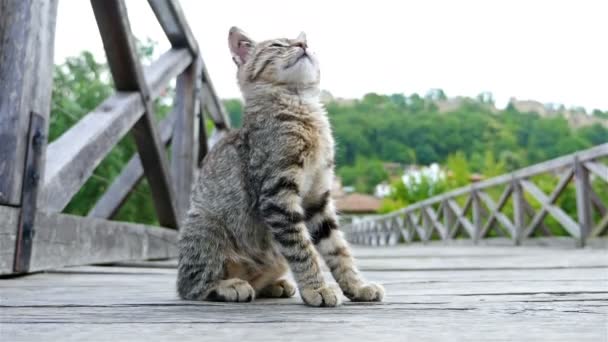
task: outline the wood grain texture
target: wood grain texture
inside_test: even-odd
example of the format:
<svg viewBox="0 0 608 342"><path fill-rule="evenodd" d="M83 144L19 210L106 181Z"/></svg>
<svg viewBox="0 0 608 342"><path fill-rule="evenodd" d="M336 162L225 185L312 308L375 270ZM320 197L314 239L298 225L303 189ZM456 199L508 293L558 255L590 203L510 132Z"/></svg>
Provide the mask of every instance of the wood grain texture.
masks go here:
<svg viewBox="0 0 608 342"><path fill-rule="evenodd" d="M44 180L44 188L39 200L39 206L46 211L53 212L61 211L69 202L72 197L89 178L93 171L110 151L141 117L145 109L140 94L133 92L118 92L103 102L94 110L85 116L60 137L48 146L46 169ZM153 93L159 92L167 84L162 84L162 80L174 78L185 68L184 63L191 59L185 51L168 51L149 67L145 69L146 79L149 83Z"/></svg>
<svg viewBox="0 0 608 342"><path fill-rule="evenodd" d="M86 216L106 219L114 217L131 192L137 185L144 175L144 171L139 154L136 153L127 163L119 175L115 179L95 205ZM174 113L170 113L168 117L162 120L160 124L160 133L162 141L166 146L171 140L175 118Z"/></svg>
<svg viewBox="0 0 608 342"><path fill-rule="evenodd" d="M19 219L19 209L14 208L12 207L0 206L0 230L0 275L12 273L13 269L15 250L16 236Z"/></svg>
<svg viewBox="0 0 608 342"><path fill-rule="evenodd" d="M52 81L54 36L58 0L47 0L43 1L29 0L16 1L2 0L0 6L0 142L0 204L18 205L20 203L23 174L23 166L25 162L30 112L35 112L48 119L50 110Z"/></svg>
<svg viewBox="0 0 608 342"><path fill-rule="evenodd" d="M171 148L171 172L179 221L183 218L189 207L189 203L196 165L196 157L194 154L194 147L197 146L195 135L195 124L196 108L198 97L198 89L197 84L200 70L197 59L183 73L178 76L176 83L176 92L173 110L176 117Z"/></svg>
<svg viewBox="0 0 608 342"><path fill-rule="evenodd" d="M191 52L193 56L197 56L199 53L198 45L194 36L191 31L179 2L175 0L148 0L149 3L156 17L167 37L173 47L188 48Z"/></svg>
<svg viewBox="0 0 608 342"><path fill-rule="evenodd" d="M65 268L30 276L0 281L2 339L28 341L53 340L78 341L88 340L139 341L166 340L199 341L203 335L206 341L275 341L298 340L367 341L372 340L403 341L511 341L515 340L554 341L605 341L608 335L604 324L608 315L608 261L598 262L607 250L540 247L423 246L415 244L407 247L355 248L354 253L363 266L365 278L383 284L387 292L386 302L370 304L345 302L345 306L335 309L306 307L298 296L288 299L264 299L245 304L182 301L177 298L174 287L176 273L173 262L157 262L133 264L129 266L83 267ZM426 268L411 268L407 271L390 270L389 266L427 264ZM511 265L508 269L480 267L492 260ZM536 263L540 267L531 271L524 265ZM467 268L457 267L454 260L466 264ZM579 260L580 264L567 266L570 260ZM567 265L562 268L551 268L555 263Z"/></svg>
<svg viewBox="0 0 608 342"><path fill-rule="evenodd" d="M92 0L91 2L104 47L115 86L118 91L134 91L140 94L144 107L144 113L134 125L131 130L144 169L144 173L149 183L159 223L163 226L177 229L179 225L178 216L175 200L175 189L173 189L170 175L168 158L158 132L155 122L151 94L143 73L143 69L136 52L135 41L130 26L125 3L121 0Z"/></svg>
<svg viewBox="0 0 608 342"><path fill-rule="evenodd" d="M433 229L438 229L441 240L448 240L459 237L461 226L471 240L478 241L486 236L492 228L499 235L509 234L515 245L520 245L526 239L536 235L552 236L553 234L543 222L547 215L551 215L571 236L579 240L579 245L583 246L588 238L601 236L608 227L608 210L592 187L596 182L591 183L592 172L601 173L605 171L605 166L594 160L608 156L608 144L602 144L586 150L535 165L451 191L410 205L390 213L368 217L345 226L346 239L354 243L376 245L388 239L397 240L392 236L401 235L407 243L413 240L413 232L417 232L421 240L425 241L429 239ZM577 197L576 198L578 222L568 215L555 203L574 177ZM528 177L549 172L560 174L558 183L549 195L545 194ZM506 185L497 203L484 190L498 185ZM513 221L500 212L510 198L513 206ZM524 190L542 204L537 214L524 195ZM443 216L444 222L442 226L429 209L437 208L437 218ZM390 222L405 217L405 224L394 225ZM457 198L467 197L464 207L460 208ZM600 213L600 220L594 218L594 208ZM531 219L526 227L526 214ZM442 234L442 229L447 230L448 234ZM506 231L499 230L501 225Z"/></svg>
<svg viewBox="0 0 608 342"><path fill-rule="evenodd" d="M50 214L39 212L36 216L36 232L30 267L31 271L42 270L65 265L80 265L90 263L101 263L125 260L141 260L176 256L176 245L177 232L168 229L137 224L81 217L63 214Z"/></svg>

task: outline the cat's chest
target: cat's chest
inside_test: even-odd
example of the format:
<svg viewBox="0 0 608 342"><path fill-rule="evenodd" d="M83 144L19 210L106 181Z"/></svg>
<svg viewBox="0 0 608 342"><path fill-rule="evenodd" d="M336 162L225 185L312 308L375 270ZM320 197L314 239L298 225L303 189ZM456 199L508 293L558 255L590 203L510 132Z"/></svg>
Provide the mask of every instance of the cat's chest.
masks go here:
<svg viewBox="0 0 608 342"><path fill-rule="evenodd" d="M308 160L304 163L310 171L315 171L324 169L333 164L334 150L334 141L331 133L331 129L327 117L323 114L318 114L314 119L314 129L315 133L313 137L314 143L310 152Z"/></svg>

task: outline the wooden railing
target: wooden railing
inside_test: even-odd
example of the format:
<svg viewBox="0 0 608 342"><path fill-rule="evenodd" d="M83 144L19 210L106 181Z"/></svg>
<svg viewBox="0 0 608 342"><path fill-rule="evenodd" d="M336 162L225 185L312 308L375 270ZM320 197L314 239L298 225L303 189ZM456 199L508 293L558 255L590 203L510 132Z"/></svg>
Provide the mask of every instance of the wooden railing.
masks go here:
<svg viewBox="0 0 608 342"><path fill-rule="evenodd" d="M0 15L0 274L23 273L60 266L128 260L172 257L176 254L175 242L181 218L187 209L191 187L198 167L210 147L208 142L214 142L231 127L214 89L200 54L200 50L177 1L171 0L149 0L150 6L171 43L171 48L147 68L143 67L137 55L124 0L90 0L103 43L116 92L79 121L60 137L47 146L52 80L54 33L58 0L5 0ZM128 132L133 136L139 153L135 154L85 218L60 213L84 184L103 159ZM122 222L110 221L144 175L149 183L159 223L165 228ZM155 122L153 102L175 77L176 89L172 112L160 123ZM204 113L214 122L213 136L208 139L205 132ZM167 157L166 146L171 146L171 159Z"/></svg>
<svg viewBox="0 0 608 342"><path fill-rule="evenodd" d="M588 238L594 238L604 235L608 229L608 203L603 202L592 186L592 179L602 187L601 191L608 192L608 167L598 159L608 156L608 143L586 150L531 166L520 170L483 181L436 196L391 213L368 218L343 227L349 241L356 244L375 245L394 245L401 241L410 242L416 240L424 242L434 239L447 241L459 238L469 239L476 242L491 235L506 237L512 240L514 244L521 244L523 240L538 235L545 236L552 235L551 230L543 223L548 214L582 247ZM574 185L576 194L576 218L573 218L555 203L572 181ZM559 180L553 191L547 196L531 179L532 177L549 173L559 176ZM496 202L487 192L501 187L502 192ZM512 216L503 213L511 201ZM538 204L534 207L529 201L533 201Z"/></svg>

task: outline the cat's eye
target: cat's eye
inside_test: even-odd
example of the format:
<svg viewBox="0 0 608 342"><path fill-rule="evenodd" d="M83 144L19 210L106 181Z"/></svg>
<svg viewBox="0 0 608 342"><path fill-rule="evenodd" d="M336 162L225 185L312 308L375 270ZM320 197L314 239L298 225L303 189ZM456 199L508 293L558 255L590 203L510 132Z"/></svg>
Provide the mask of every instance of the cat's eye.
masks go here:
<svg viewBox="0 0 608 342"><path fill-rule="evenodd" d="M283 45L278 43L274 43L269 46L271 47L278 47L280 48L285 46Z"/></svg>

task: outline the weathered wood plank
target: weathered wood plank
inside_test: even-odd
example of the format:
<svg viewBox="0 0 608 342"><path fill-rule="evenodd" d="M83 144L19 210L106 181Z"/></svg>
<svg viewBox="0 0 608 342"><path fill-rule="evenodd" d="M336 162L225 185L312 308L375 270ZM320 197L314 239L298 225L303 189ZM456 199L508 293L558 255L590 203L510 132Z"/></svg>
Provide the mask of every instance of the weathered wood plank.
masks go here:
<svg viewBox="0 0 608 342"><path fill-rule="evenodd" d="M175 200L175 194L170 178L168 159L155 124L150 92L144 78L141 64L136 53L134 39L131 31L124 0L91 0L95 16L109 64L111 73L117 90L122 91L135 91L140 92L144 107L144 114L135 124L131 130L144 168L144 173L149 182L159 223L164 227L179 228L178 215Z"/></svg>
<svg viewBox="0 0 608 342"><path fill-rule="evenodd" d="M288 312L278 320L262 324L258 321L231 323L207 321L167 324L153 324L139 323L112 325L74 324L59 325L51 323L37 323L25 332L22 324L6 324L7 334L13 340L54 340L71 341L94 340L100 336L109 335L111 339L123 338L130 341L172 340L175 336L180 336L180 341L200 341L201 336L210 337L217 341L292 341L295 337L299 341L317 341L327 339L338 342L343 341L390 341L394 340L411 341L483 341L504 339L506 330L509 337L527 341L584 342L605 341L607 334L599 328L603 322L600 314L585 314L585 310L572 307L568 311L575 312L574 317L563 309L564 313L534 315L534 308L527 307L513 308L511 314L496 314L488 317L483 314L456 308L438 315L437 310L430 308L421 312L416 308L387 310L378 322L367 319L332 320L321 313L314 315L299 315L291 319L286 319ZM357 317L358 310L343 312L348 317ZM308 316L326 317L326 320L307 321ZM440 328L429 329L428 326L436 326L438 318L444 319Z"/></svg>
<svg viewBox="0 0 608 342"><path fill-rule="evenodd" d="M456 224L457 226L460 225L465 228L465 230L469 236L469 237L473 238L475 235L475 228L465 215L467 207L469 206L472 200L470 196L468 201L463 211L454 200L450 199L447 202L448 205L453 212L456 216L457 223Z"/></svg>
<svg viewBox="0 0 608 342"><path fill-rule="evenodd" d="M443 200L460 196L467 194L473 189L484 189L503 184L510 183L514 179L525 179L540 174L564 167L572 165L576 156L582 162L602 157L608 156L608 143L606 143L581 151L527 167L508 174L503 175L486 180L478 182L471 186L466 186L428 199L414 204L402 210L414 210L420 207L438 202Z"/></svg>
<svg viewBox="0 0 608 342"><path fill-rule="evenodd" d="M143 260L175 257L177 253L176 244L177 234L174 230L138 224L80 217L66 214L46 213L38 211L36 215L34 240L29 271L35 271L64 266L111 262L130 260ZM0 223L0 246L10 240L10 231L5 230L18 218L20 209L0 206L0 215L7 220ZM2 269L5 270L4 258L0 258ZM5 254L2 249L0 255Z"/></svg>
<svg viewBox="0 0 608 342"><path fill-rule="evenodd" d="M432 208L428 207L424 208L426 214L435 228L438 230L442 239L446 239L449 236L447 228L441 223ZM439 208L440 211L443 208Z"/></svg>
<svg viewBox="0 0 608 342"><path fill-rule="evenodd" d="M226 130L230 128L230 123L227 115L221 103L214 90L210 80L206 74L206 71L203 65L203 81L201 91L201 102L205 104L208 112L209 112L212 121L214 122L215 128L221 131Z"/></svg>
<svg viewBox="0 0 608 342"><path fill-rule="evenodd" d="M183 11L178 1L172 0L148 0L149 3L156 17L173 47L188 48L191 52L193 56L197 56L199 52L198 46L196 41L185 18Z"/></svg>
<svg viewBox="0 0 608 342"><path fill-rule="evenodd" d="M37 199L40 186L40 176L44 168L42 164L44 147L46 144L46 136L44 135L47 125L45 117L32 112L30 120L30 128L28 134L28 149L26 155L26 161L24 171L25 176L23 180L22 199L19 222L16 237L14 264L13 272L18 273L26 273L29 269L30 259L32 250L33 238L35 234L34 224L37 207Z"/></svg>
<svg viewBox="0 0 608 342"><path fill-rule="evenodd" d="M163 54L150 66L144 68L144 78L150 93L150 99L157 99L167 88L170 81L174 79L180 74L192 63L193 59L187 49L178 49L172 48Z"/></svg>
<svg viewBox="0 0 608 342"><path fill-rule="evenodd" d="M198 77L200 69L196 59L177 79L176 92L174 107L176 118L171 149L172 156L171 161L171 170L173 185L176 195L176 202L178 213L178 217L181 221L189 207L190 195L194 178L194 171L196 167L196 157L194 156L195 136L195 125L196 107L198 95L197 88Z"/></svg>
<svg viewBox="0 0 608 342"><path fill-rule="evenodd" d="M20 210L13 207L0 206L0 230L0 275L9 274L13 272L15 249L17 226L18 226Z"/></svg>
<svg viewBox="0 0 608 342"><path fill-rule="evenodd" d="M106 219L115 217L114 216L127 199L132 190L135 188L144 175L144 171L139 154L136 153L129 161L119 175L115 179L95 205L89 212L87 216ZM171 140L175 118L173 111L164 119L160 122L160 133L163 144L167 145Z"/></svg>
<svg viewBox="0 0 608 342"><path fill-rule="evenodd" d="M70 129L48 146L46 170L44 178L44 188L39 200L39 206L46 211L53 212L62 211L72 197L92 174L95 168L137 121L144 112L144 106L139 94L131 92L118 92L106 100L93 111L85 116ZM161 56L156 62L146 69L147 80L153 93L159 93L165 85L160 82L164 79L176 77L182 70L181 66L186 62L191 59L186 51L169 51ZM174 63L178 64L181 68L175 68Z"/></svg>
<svg viewBox="0 0 608 342"><path fill-rule="evenodd" d="M363 264L372 262L381 265L374 270L362 272L366 278L384 285L388 294L384 303L352 303L345 299L345 305L337 309L316 309L305 306L298 296L287 299L258 299L251 303L241 304L183 301L178 299L174 287L176 269L129 267L82 267L63 269L30 276L0 281L3 336L13 340L155 340L160 339L200 340L201 334L210 340L233 341L236 337L244 340L285 341L297 336L298 340L332 339L336 341L409 339L417 341L456 340L476 341L503 340L601 341L606 338L605 318L608 313L608 292L605 286L608 281L608 265L604 250L514 247L456 247L415 245L406 247L356 248L354 252ZM414 265L421 263L434 264L435 268L427 270L379 271L387 266L404 263ZM500 265L539 265L532 271L521 267L514 269L462 269L459 263L479 268L493 261ZM566 268L550 268L557 263L563 263ZM437 329L437 322L442 322L441 329ZM596 268L599 259L603 266ZM455 269L444 267L455 264Z"/></svg>
<svg viewBox="0 0 608 342"><path fill-rule="evenodd" d="M591 188L589 188L589 195L590 195L593 207L598 211L600 215L604 216L608 214L608 203L603 203L603 201L595 191Z"/></svg>
<svg viewBox="0 0 608 342"><path fill-rule="evenodd" d="M499 201L499 204L495 204L489 195L485 192L479 191L477 194L483 201L491 212L491 216L498 220L500 223L502 225L510 232L511 236L515 236L516 230L515 226L511 222L506 216L500 211L506 202L502 197ZM487 227L491 226L491 222L489 219L488 222ZM509 198L506 195L505 198Z"/></svg>
<svg viewBox="0 0 608 342"><path fill-rule="evenodd" d="M77 265L128 260L139 260L174 257L177 253L176 244L177 233L175 231L157 227L153 227L137 224L80 217L62 214L54 214L38 213L36 217L36 231L30 269L31 271L42 270L69 265Z"/></svg>
<svg viewBox="0 0 608 342"><path fill-rule="evenodd" d="M591 188L588 169L583 165L577 157L575 160L574 166L576 190L576 200L578 224L580 231L581 246L584 245L586 239L589 235L593 228L592 207L592 203L590 194Z"/></svg>
<svg viewBox="0 0 608 342"><path fill-rule="evenodd" d="M546 195L534 184L529 181L525 180L521 180L520 183L525 190L536 198L546 210L549 213L574 237L579 238L581 237L581 232L580 228L574 220L569 216L560 208L556 206L551 203L551 199Z"/></svg>
<svg viewBox="0 0 608 342"><path fill-rule="evenodd" d="M605 215L597 224L592 231L590 235L592 238L600 236L605 232L608 230L608 215Z"/></svg>
<svg viewBox="0 0 608 342"><path fill-rule="evenodd" d="M606 182L608 182L608 166L605 165L598 162L590 161L588 161L584 163L584 167L585 167L594 174L601 179Z"/></svg>
<svg viewBox="0 0 608 342"><path fill-rule="evenodd" d="M48 128L48 118L50 113L55 25L58 0L37 1L23 0L21 1L1 1L0 17L0 142L0 204L19 205L21 201L21 194L27 146L27 134L29 127L30 112L36 112L45 119L44 135Z"/></svg>

